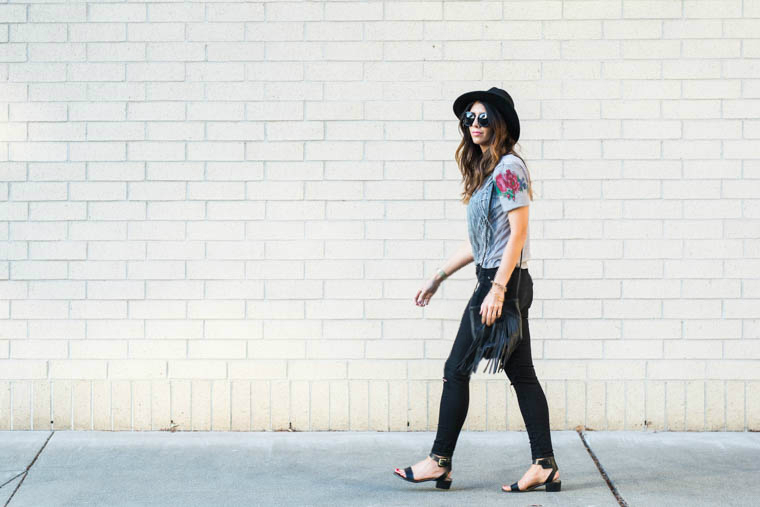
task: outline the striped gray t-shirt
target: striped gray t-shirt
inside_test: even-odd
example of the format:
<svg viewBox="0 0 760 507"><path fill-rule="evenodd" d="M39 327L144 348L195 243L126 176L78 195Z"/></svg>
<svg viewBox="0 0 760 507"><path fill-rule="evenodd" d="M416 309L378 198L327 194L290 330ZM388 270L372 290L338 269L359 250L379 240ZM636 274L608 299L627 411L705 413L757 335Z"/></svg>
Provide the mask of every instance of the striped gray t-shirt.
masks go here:
<svg viewBox="0 0 760 507"><path fill-rule="evenodd" d="M495 184L494 193L489 211L489 221L495 230L495 235L491 235L483 264L483 268L490 268L499 266L505 248L511 234L510 224L507 216L510 211L516 208L530 205L530 199L528 193L528 179L527 170L522 160L513 154L508 154L503 156L495 168L491 176ZM528 233L526 238L522 255L522 268L527 268L527 261L531 258L530 251L530 231L528 226Z"/></svg>

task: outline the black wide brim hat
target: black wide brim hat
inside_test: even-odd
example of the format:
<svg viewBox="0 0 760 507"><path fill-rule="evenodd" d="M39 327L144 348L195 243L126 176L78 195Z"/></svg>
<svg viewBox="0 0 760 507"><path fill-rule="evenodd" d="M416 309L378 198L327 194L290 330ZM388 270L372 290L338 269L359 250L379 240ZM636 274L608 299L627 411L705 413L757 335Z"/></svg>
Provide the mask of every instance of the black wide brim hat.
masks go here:
<svg viewBox="0 0 760 507"><path fill-rule="evenodd" d="M461 120L461 116L468 104L477 100L487 102L498 110L504 117L510 134L516 143L520 135L520 124L518 116L514 107L514 102L510 95L504 90L496 87L492 87L487 90L470 91L459 96L453 103L453 111L457 118Z"/></svg>

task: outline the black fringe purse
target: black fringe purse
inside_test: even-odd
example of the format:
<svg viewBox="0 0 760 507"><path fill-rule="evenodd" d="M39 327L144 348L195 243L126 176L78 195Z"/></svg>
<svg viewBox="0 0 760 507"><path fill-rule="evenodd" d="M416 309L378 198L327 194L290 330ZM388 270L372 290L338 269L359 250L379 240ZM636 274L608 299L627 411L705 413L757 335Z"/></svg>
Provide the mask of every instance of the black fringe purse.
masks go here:
<svg viewBox="0 0 760 507"><path fill-rule="evenodd" d="M476 372L479 363L483 358L488 360L483 372L496 373L505 369L507 361L522 339L522 317L520 309L519 288L521 273L521 269L518 273L518 279L516 293L518 298L504 299L501 316L497 318L491 326L487 326L481 322L480 305L469 306L469 314L473 341L464 357L457 366L458 370L467 374ZM520 261L520 268L522 263L522 251Z"/></svg>

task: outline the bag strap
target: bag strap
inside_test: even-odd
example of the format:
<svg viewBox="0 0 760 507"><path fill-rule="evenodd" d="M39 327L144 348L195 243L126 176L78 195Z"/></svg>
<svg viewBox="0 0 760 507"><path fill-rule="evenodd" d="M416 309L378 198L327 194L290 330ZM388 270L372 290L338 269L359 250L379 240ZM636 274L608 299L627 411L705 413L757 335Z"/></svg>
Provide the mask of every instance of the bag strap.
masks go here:
<svg viewBox="0 0 760 507"><path fill-rule="evenodd" d="M520 263L518 264L517 269L519 269L518 276L518 281L516 290L518 299L519 297L519 293L520 279L522 270L521 266L523 253L524 245L522 250L521 248L521 250Z"/></svg>

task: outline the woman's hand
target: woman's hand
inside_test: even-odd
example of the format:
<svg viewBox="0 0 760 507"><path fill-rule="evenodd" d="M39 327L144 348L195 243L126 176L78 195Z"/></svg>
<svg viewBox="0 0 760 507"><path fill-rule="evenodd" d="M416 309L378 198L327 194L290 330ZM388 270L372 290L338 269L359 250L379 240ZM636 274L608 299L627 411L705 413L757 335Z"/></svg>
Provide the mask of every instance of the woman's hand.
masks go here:
<svg viewBox="0 0 760 507"><path fill-rule="evenodd" d="M481 323L483 323L487 326L491 326L495 321L495 320L501 316L504 297L503 293L499 288L494 286L488 293L482 302L480 311L481 315Z"/></svg>
<svg viewBox="0 0 760 507"><path fill-rule="evenodd" d="M418 306L426 306L429 302L432 297L435 293L440 285L440 281L435 279L431 279L426 281L422 288L419 289L415 297L415 304Z"/></svg>

